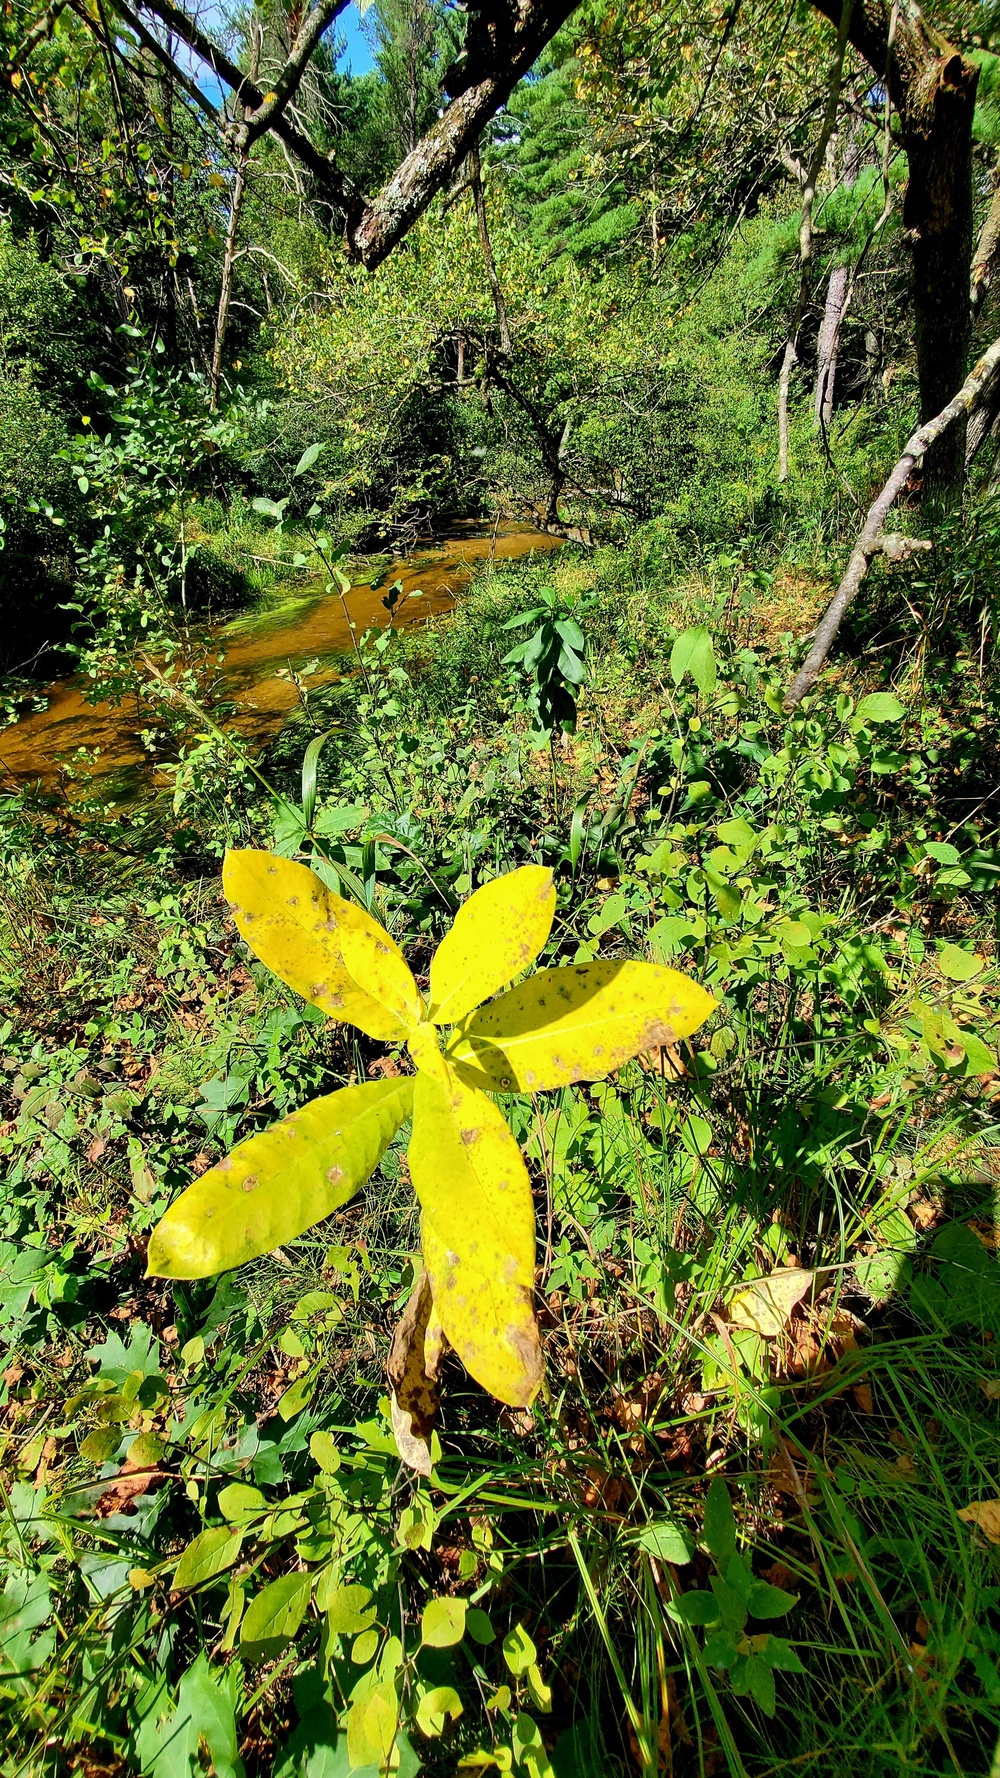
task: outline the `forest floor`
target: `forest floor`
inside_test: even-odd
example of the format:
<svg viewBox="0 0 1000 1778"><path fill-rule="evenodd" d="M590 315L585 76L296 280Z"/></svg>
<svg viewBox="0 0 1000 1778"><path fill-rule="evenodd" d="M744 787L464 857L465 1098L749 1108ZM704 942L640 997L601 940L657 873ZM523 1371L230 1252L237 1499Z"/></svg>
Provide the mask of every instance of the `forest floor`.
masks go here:
<svg viewBox="0 0 1000 1778"><path fill-rule="evenodd" d="M393 1771L603 1778L611 1774L990 1774L1000 1731L998 1127L994 688L952 619L910 648L890 577L848 665L793 717L781 711L794 647L826 589L789 569L762 578L732 567L670 584L626 550L496 566L448 618L362 646L367 676L315 689L257 762L208 732L187 747L170 795L125 809L103 805L99 783L69 804L22 794L5 797L0 959L8 1010L0 1023L0 1706L3 1778L62 1773L360 1778L387 1698L398 1715ZM289 1247L202 1286L144 1278L145 1240L170 1201L234 1144L319 1093L398 1069L396 1057L305 1006L252 959L236 932L218 877L225 844L341 860L422 977L452 911L484 877L533 861L556 869L559 908L544 962L647 955L699 978L719 1006L696 1040L631 1062L609 1082L509 1102L536 1193L547 1388L530 1411L503 1409L447 1359L435 1467L428 1482L401 1466L387 1415L385 1355L415 1273L420 1237L401 1135L360 1197ZM588 667L575 734L540 747L504 626L547 583L585 628Z"/></svg>

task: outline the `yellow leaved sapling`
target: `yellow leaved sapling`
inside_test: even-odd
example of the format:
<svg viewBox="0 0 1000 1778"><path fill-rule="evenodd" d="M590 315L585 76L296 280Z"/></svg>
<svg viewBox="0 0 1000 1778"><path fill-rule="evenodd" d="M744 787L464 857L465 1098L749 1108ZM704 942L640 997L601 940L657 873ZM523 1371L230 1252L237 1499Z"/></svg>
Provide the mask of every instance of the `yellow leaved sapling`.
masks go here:
<svg viewBox="0 0 1000 1778"><path fill-rule="evenodd" d="M149 1242L149 1274L189 1280L233 1268L294 1238L344 1204L370 1177L403 1122L413 1119L407 1159L421 1211L425 1273L420 1311L411 1313L431 1365L446 1339L481 1386L510 1406L530 1405L542 1382L542 1356L534 1308L535 1222L530 1180L518 1145L492 1095L531 1093L599 1079L649 1047L674 1043L698 1029L713 1011L714 1000L701 986L666 966L619 960L541 969L521 980L548 940L556 904L552 871L529 865L487 882L464 903L432 960L426 1002L396 942L367 911L333 894L308 867L254 849L228 852L222 880L241 934L258 958L293 990L332 1018L352 1024L376 1041L406 1044L415 1073L345 1088L312 1101L268 1130L241 1142L221 1163L190 1185L160 1220Z"/></svg>

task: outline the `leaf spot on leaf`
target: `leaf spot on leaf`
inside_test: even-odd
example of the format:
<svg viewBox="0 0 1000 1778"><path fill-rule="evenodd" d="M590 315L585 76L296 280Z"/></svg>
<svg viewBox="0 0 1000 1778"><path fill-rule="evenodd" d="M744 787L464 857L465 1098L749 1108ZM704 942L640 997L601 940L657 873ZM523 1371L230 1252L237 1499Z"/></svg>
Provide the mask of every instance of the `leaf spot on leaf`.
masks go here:
<svg viewBox="0 0 1000 1778"><path fill-rule="evenodd" d="M477 1128L472 1129L466 1129L461 1132L461 1139L463 1143L468 1146L474 1144L481 1137L481 1131Z"/></svg>
<svg viewBox="0 0 1000 1778"><path fill-rule="evenodd" d="M259 1176L255 1174L247 1176L242 1183L242 1188L244 1192L250 1192L254 1190L259 1182Z"/></svg>

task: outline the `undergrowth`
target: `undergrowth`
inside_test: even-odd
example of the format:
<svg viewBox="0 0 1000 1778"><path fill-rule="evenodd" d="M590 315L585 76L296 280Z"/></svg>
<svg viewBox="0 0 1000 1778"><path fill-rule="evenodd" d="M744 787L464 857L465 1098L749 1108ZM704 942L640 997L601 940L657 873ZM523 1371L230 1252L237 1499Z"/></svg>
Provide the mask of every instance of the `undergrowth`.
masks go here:
<svg viewBox="0 0 1000 1778"><path fill-rule="evenodd" d="M269 1773L329 1778L353 1770L340 1724L352 1695L400 1697L399 1774L501 1770L584 1778L620 1773L986 1774L1000 1730L997 1278L996 678L976 632L985 589L887 579L872 621L896 638L915 597L925 615L919 646L868 654L889 667L845 667L791 717L781 707L794 655L781 578L734 555L679 584L648 575L648 539L614 555L499 568L449 617L417 633L364 639L365 676L315 691L257 767L206 729L156 809L9 797L3 803L0 1262L3 1519L0 1667L5 1773ZM647 955L696 975L720 1003L697 1042L649 1054L606 1083L511 1102L536 1192L547 1389L532 1411L502 1409L447 1360L437 1460L429 1483L400 1466L389 1424L383 1366L419 1250L401 1135L361 1197L297 1243L205 1286L144 1280L144 1238L172 1199L239 1140L321 1092L401 1068L399 1057L325 1022L249 959L221 897L217 865L225 845L269 845L352 887L402 943L419 980L458 902L488 876L534 860L555 868L560 899L545 962ZM576 733L541 747L504 623L551 581L570 604L586 592L587 671ZM280 1580L284 1616L260 1625L253 1599Z"/></svg>

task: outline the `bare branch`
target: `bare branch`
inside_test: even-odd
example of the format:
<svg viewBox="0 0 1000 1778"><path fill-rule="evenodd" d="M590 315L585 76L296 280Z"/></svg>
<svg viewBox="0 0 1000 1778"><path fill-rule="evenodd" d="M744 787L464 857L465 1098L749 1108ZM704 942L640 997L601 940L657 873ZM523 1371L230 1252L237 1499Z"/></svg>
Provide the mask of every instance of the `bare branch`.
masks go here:
<svg viewBox="0 0 1000 1778"><path fill-rule="evenodd" d="M872 559L879 553L893 554L897 539L887 539L882 532L886 517L905 486L910 474L934 443L957 422L966 420L987 395L1000 366L1000 339L996 340L980 359L960 389L936 417L926 422L913 434L883 488L867 514L866 521L838 589L817 628L809 654L785 696L784 710L794 710L816 681L843 620L868 571Z"/></svg>
<svg viewBox="0 0 1000 1778"><path fill-rule="evenodd" d="M266 96L260 106L247 114L245 122L239 133L239 147L248 147L268 130L274 128L277 120L297 91L310 60L323 34L345 8L349 0L320 0L305 16L294 44L272 90Z"/></svg>

